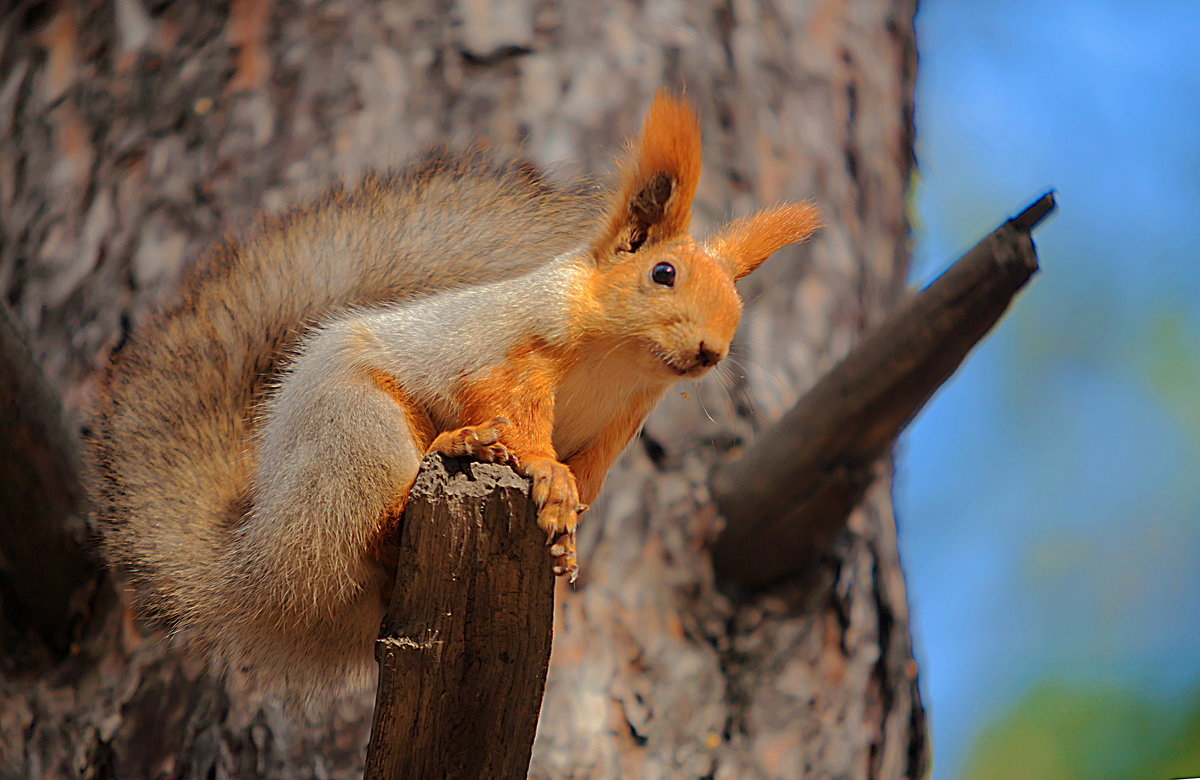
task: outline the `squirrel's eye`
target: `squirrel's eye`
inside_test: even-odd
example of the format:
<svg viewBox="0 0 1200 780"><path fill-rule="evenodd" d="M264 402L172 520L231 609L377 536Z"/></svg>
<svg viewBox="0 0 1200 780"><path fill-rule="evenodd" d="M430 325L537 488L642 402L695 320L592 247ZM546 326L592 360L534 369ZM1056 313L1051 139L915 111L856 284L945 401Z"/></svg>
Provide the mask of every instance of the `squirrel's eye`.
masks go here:
<svg viewBox="0 0 1200 780"><path fill-rule="evenodd" d="M675 281L676 271L673 264L662 262L655 265L651 273L652 281L657 284L668 287L673 287Z"/></svg>

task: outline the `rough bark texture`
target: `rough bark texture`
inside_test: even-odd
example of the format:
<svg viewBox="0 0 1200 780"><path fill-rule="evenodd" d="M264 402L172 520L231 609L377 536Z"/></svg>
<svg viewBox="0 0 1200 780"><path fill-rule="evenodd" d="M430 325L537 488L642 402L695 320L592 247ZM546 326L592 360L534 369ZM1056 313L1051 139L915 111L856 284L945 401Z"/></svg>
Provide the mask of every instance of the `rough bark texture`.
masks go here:
<svg viewBox="0 0 1200 780"><path fill-rule="evenodd" d="M580 536L582 577L577 587L557 586L554 652L531 770L534 777L899 777L920 775L927 756L885 458L845 534L799 584L738 603L715 590L708 546L720 526L705 487L710 469L770 425L897 301L908 257L906 196L912 162L913 0L670 0L650 3L448 2L164 2L79 2L19 5L0 18L0 287L32 338L33 352L76 422L84 420L96 370L126 329L169 292L181 265L224 232L247 226L260 209L279 210L341 176L353 180L366 166L393 163L432 143L487 138L514 145L542 164L578 161L579 171L603 172L659 86L683 87L703 117L705 170L695 209L695 233L773 200L812 197L820 204L828 227L807 246L782 251L742 286L748 303L734 357L720 376L669 397L651 417L644 435L616 465ZM158 636L144 636L116 610L104 616L78 654L50 676L0 678L0 774L107 777L352 776L361 770L372 701L369 691L298 724L252 694L216 681Z"/></svg>
<svg viewBox="0 0 1200 780"><path fill-rule="evenodd" d="M554 590L544 532L538 526L529 483L506 466L446 459L427 455L405 508L398 568L414 575L398 579L376 650L380 675L364 780L420 778L519 780L527 775L550 656Z"/></svg>

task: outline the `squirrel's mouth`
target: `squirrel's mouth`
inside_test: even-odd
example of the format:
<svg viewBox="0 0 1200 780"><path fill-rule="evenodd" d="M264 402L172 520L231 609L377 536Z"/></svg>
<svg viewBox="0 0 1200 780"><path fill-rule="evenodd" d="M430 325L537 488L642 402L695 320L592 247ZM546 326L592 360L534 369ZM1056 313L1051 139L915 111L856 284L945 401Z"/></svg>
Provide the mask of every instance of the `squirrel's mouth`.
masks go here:
<svg viewBox="0 0 1200 780"><path fill-rule="evenodd" d="M667 349L655 342L651 342L649 350L668 371L676 376L683 377L687 376L694 366L688 365L688 361L682 360Z"/></svg>
<svg viewBox="0 0 1200 780"><path fill-rule="evenodd" d="M704 375L719 359L713 359L711 352L702 349L693 354L684 353L680 354L679 350L669 348L656 340L650 340L647 344L648 350L667 371L677 378L685 378L696 379ZM709 359L703 359L706 354Z"/></svg>
<svg viewBox="0 0 1200 780"><path fill-rule="evenodd" d="M684 361L668 353L659 353L658 356L662 364L672 373L681 378L699 378L713 366L704 364L698 360Z"/></svg>
<svg viewBox="0 0 1200 780"><path fill-rule="evenodd" d="M686 376L690 373L691 369L682 367L672 361L668 360L664 361L668 368L676 374L680 376Z"/></svg>

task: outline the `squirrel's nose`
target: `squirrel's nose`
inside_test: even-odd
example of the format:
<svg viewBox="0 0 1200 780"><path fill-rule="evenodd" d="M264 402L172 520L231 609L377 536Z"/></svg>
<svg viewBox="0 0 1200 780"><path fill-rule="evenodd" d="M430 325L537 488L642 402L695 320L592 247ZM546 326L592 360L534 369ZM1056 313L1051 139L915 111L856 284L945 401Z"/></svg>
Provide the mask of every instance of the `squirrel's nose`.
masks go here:
<svg viewBox="0 0 1200 780"><path fill-rule="evenodd" d="M707 367L714 365L720 361L724 356L725 349L715 349L702 340L697 353L697 359L700 365Z"/></svg>

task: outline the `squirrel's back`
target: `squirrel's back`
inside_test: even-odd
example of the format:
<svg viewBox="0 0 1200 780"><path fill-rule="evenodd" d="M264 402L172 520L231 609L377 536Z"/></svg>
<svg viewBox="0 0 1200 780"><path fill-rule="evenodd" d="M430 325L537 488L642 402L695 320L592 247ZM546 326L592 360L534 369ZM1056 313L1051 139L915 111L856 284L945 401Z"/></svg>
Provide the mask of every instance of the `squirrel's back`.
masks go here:
<svg viewBox="0 0 1200 780"><path fill-rule="evenodd" d="M410 299L448 288L520 275L571 249L595 227L598 201L591 187L554 187L526 163L497 161L485 155L439 153L395 174L369 176L355 189L336 188L310 204L265 222L245 241L224 243L186 272L179 299L133 331L106 372L94 427L97 508L107 556L127 571L142 609L167 627L188 626L203 614L206 582L216 576L222 539L249 511L255 458L255 414L283 362L308 326L340 309Z"/></svg>

